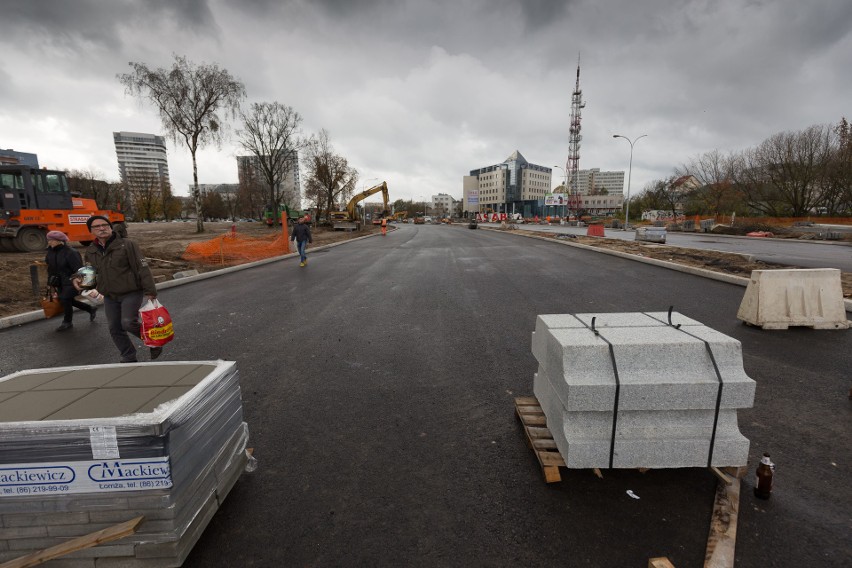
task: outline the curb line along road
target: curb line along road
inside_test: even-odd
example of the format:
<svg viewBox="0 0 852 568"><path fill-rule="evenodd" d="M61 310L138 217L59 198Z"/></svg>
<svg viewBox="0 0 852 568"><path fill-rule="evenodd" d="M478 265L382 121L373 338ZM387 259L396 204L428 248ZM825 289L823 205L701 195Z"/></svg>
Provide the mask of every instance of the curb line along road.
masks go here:
<svg viewBox="0 0 852 568"><path fill-rule="evenodd" d="M745 277L741 277L689 266L667 261L644 257L620 251L595 247L574 242L567 239L559 239L555 237L544 237L537 235L526 234L521 231L504 231L495 228L481 227L486 230L546 241L619 257L694 275L746 287L750 279ZM852 299L844 299L845 312L852 312ZM730 254L740 254L738 253L726 253Z"/></svg>
<svg viewBox="0 0 852 568"><path fill-rule="evenodd" d="M158 291L222 275L292 258L299 257L299 252L279 256L202 273L192 276L160 283L156 286ZM0 330L6 329L35 321L46 319L42 310L35 310L26 313L0 318ZM325 245L314 247L310 250L316 251L330 248L363 239L380 236L380 233L376 233Z"/></svg>
<svg viewBox="0 0 852 568"><path fill-rule="evenodd" d="M672 262L649 258L614 250L604 249L560 239L553 237L545 237L512 231L504 231L495 228L481 227L485 230L508 234L570 246L590 251L614 256L728 283L746 287L750 278L735 276L704 269L682 265ZM298 253L289 254L203 273L193 276L176 280L167 281L157 285L158 290L166 289L262 265L297 257ZM0 330L44 319L43 310L35 310L26 313L0 318ZM378 233L313 248L313 251L327 249L364 239L381 235ZM844 299L844 303L846 312L852 312L852 299Z"/></svg>

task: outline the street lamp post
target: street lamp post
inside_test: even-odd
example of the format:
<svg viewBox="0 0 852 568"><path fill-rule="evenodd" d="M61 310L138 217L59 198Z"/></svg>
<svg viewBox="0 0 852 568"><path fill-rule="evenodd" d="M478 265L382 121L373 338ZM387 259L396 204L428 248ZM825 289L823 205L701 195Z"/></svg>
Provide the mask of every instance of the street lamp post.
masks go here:
<svg viewBox="0 0 852 568"><path fill-rule="evenodd" d="M627 200L625 216L625 225L623 229L626 232L629 222L630 189L631 186L632 166L633 146L640 139L647 136L647 133L636 138L632 141L625 136L615 134L612 138L622 138L628 141L630 145L630 156L628 178L628 183Z"/></svg>

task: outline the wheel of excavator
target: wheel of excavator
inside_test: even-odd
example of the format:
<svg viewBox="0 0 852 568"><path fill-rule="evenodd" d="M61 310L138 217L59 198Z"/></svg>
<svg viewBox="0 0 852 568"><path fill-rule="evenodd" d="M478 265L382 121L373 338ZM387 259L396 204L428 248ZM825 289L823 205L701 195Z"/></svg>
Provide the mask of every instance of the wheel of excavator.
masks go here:
<svg viewBox="0 0 852 568"><path fill-rule="evenodd" d="M33 252L42 251L47 248L47 240L45 231L36 227L23 227L18 233L14 240L15 247L22 252Z"/></svg>

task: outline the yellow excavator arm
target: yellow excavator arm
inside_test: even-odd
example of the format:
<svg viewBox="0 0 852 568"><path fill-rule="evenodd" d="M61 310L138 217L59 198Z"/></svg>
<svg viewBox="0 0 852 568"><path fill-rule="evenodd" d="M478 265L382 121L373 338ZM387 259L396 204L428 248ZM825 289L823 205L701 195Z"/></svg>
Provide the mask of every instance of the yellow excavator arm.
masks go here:
<svg viewBox="0 0 852 568"><path fill-rule="evenodd" d="M346 206L346 209L351 219L355 220L357 215L357 203L378 192L381 191L382 193L384 205L384 210L387 211L388 209L389 196L386 182L383 181L382 184L375 186L356 195L350 200Z"/></svg>
<svg viewBox="0 0 852 568"><path fill-rule="evenodd" d="M334 224L334 229L341 229L358 230L360 227L360 220L358 216L357 204L361 201L372 195L381 191L383 196L384 206L383 216L388 215L389 197L388 190L386 182L382 182L382 184L372 187L352 197L345 207L345 211L331 211L330 217Z"/></svg>

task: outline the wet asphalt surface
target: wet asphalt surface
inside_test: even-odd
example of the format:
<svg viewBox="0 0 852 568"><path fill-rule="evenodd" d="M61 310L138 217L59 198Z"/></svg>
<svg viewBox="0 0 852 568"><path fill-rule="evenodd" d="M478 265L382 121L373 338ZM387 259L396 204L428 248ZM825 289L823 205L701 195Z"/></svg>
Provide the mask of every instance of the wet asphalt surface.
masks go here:
<svg viewBox="0 0 852 568"><path fill-rule="evenodd" d="M675 310L742 341L746 373L758 383L754 409L739 411L740 430L751 442L749 473L743 480L736 548L736 567L852 566L852 437L852 400L852 331L816 331L802 328L770 332L743 326L735 316L745 288L549 242L461 227L405 225L385 236L366 239L311 254L304 269L295 258L167 290L159 295L175 320L176 340L166 348L162 360L236 360L240 371L244 408L259 468L242 476L186 561L185 566L540 566L646 567L649 557L666 556L679 568L702 566L717 479L706 468L638 471L605 470L601 480L588 471L562 470L563 482L546 485L513 411L513 397L531 395L536 363L529 349L536 314ZM0 376L25 368L116 362L117 358L101 314L93 325L77 315L74 331L56 335L54 321L41 321L0 332ZM758 501L752 494L754 466L766 450L777 464L775 492L769 501Z"/></svg>

